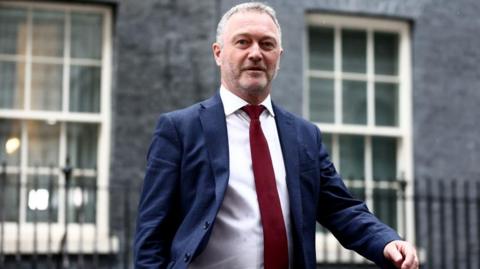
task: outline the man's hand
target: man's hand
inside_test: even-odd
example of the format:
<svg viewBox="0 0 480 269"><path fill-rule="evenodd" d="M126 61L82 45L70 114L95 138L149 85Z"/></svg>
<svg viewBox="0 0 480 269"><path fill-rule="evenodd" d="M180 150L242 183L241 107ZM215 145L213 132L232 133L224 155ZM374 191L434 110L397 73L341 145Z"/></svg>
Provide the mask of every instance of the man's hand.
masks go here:
<svg viewBox="0 0 480 269"><path fill-rule="evenodd" d="M415 249L409 242L399 240L395 240L387 244L384 249L384 255L388 260L392 261L396 268L403 269L419 269L419 264L417 254Z"/></svg>

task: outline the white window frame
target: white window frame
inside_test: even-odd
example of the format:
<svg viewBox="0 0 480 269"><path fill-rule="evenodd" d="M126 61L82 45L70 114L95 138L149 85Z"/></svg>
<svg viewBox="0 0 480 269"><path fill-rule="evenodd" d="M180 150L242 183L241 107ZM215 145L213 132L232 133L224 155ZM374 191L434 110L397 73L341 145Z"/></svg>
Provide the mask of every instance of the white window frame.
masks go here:
<svg viewBox="0 0 480 269"><path fill-rule="evenodd" d="M309 81L310 77L334 79L334 123L316 123L322 132L331 134L332 140L332 153L333 161L340 170L338 135L359 135L365 137L365 182L345 181L349 187L365 187L367 197L372 195L373 187L388 188L385 182L374 182L371 159L372 150L371 143L372 136L391 137L398 139L397 148L397 176L407 182L405 193L406 197L413 197L413 155L412 132L411 47L410 29L407 22L395 20L315 13L306 15L304 58L304 92L303 113L305 117L309 119ZM366 75L342 72L341 67L341 29L357 29L367 32L367 71ZM342 118L341 81L345 79L360 80L367 82L367 125L345 124L341 122ZM309 63L308 30L310 26L322 26L334 29L334 72L310 70ZM376 31L397 33L399 37L399 72L397 76L379 75L374 75L374 58L373 35ZM398 113L399 119L397 127L375 126L374 87L374 82L391 82L398 83L399 101ZM360 262L365 260L358 255L354 255L339 246L333 235L317 232L316 236L317 250L317 262L347 262L351 261ZM414 205L410 198L404 203L397 203L397 216L398 232L405 238L411 242L415 240L414 221ZM373 208L373 203L371 199L366 201L369 208ZM402 217L405 211L408 218ZM399 184L397 181L390 184ZM359 183L365 186L358 186Z"/></svg>
<svg viewBox="0 0 480 269"><path fill-rule="evenodd" d="M23 2L1 2L0 6L14 8L24 8L27 12L27 50L25 55L8 55L0 54L0 59L23 61L25 65L25 88L24 109L0 109L0 118L5 119L19 120L24 125L27 120L37 120L60 124L60 138L59 167L65 167L66 145L66 124L73 122L98 124L99 130L97 153L97 164L96 223L68 223L68 243L65 250L70 253L87 253L92 252L105 253L118 250L118 238L110 236L109 225L109 179L111 120L112 27L112 12L108 7L91 4L87 5L71 4ZM60 242L65 231L65 209L64 205L65 195L65 179L58 167L55 171L60 173L58 188L59 205L58 210L58 222L46 223L32 223L26 221L26 188L21 188L19 209L20 223L4 222L4 253L26 253L35 251L39 253L56 252L60 251ZM63 71L62 100L62 111L42 111L30 109L31 75L32 57L41 61L62 64ZM70 46L70 28L69 17L71 11L89 11L101 14L103 18L102 33L102 56L101 60L77 59L71 59L69 50ZM55 57L42 57L32 56L32 9L44 9L50 11L60 11L65 12L66 20L64 31L64 53L62 61ZM101 100L99 113L81 113L68 111L69 103L70 62L80 65L85 64L92 66L97 66L101 68L100 96ZM20 178L23 187L27 181L27 172L31 172L25 159L28 150L26 128L22 128L21 138L22 144L21 151ZM34 171L40 174L49 174L48 170L41 169ZM18 172L18 168L8 167L6 172ZM96 172L83 169L85 174L90 174ZM32 242L35 235L36 247Z"/></svg>

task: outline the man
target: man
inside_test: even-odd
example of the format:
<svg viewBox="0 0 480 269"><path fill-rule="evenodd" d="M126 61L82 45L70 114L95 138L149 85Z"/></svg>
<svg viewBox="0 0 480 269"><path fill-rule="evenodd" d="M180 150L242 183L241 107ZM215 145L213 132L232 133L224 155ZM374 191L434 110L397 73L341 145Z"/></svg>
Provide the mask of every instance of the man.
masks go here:
<svg viewBox="0 0 480 269"><path fill-rule="evenodd" d="M190 107L160 116L148 154L148 162L139 209L137 232L135 239L135 268L264 268L268 269L295 268L315 268L315 226L317 221L330 230L346 248L353 249L383 268L418 268L418 260L414 248L371 214L363 203L352 198L332 164L322 143L319 130L312 124L285 111L272 103L270 97L271 83L277 72L281 53L281 31L273 9L263 4L253 2L235 6L224 15L217 28L217 42L213 44L213 54L221 72L221 90L214 97Z"/></svg>

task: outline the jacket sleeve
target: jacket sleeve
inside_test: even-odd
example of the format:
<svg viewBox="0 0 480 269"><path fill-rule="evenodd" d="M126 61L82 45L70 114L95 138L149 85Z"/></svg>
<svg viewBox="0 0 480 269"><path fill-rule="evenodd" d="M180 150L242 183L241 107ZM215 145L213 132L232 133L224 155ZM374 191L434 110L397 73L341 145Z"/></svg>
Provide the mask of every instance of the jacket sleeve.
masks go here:
<svg viewBox="0 0 480 269"><path fill-rule="evenodd" d="M142 191L138 208L138 212L136 232L134 240L134 256L135 268L166 268L170 260L170 253L172 241L178 225L178 214L175 210L178 199L179 171L181 156L181 144L175 127L171 119L167 116L161 116L158 122L147 156L147 166Z"/></svg>
<svg viewBox="0 0 480 269"><path fill-rule="evenodd" d="M357 252L368 259L374 262L382 268L394 268L392 264L386 260L383 254L383 250L386 244L394 240L401 239L395 231L379 220L370 212L365 203L356 199L351 195L330 159L324 146L322 145L319 131L317 128L318 156L321 181L319 187L319 202L317 206L317 220L329 230L330 230L343 246Z"/></svg>

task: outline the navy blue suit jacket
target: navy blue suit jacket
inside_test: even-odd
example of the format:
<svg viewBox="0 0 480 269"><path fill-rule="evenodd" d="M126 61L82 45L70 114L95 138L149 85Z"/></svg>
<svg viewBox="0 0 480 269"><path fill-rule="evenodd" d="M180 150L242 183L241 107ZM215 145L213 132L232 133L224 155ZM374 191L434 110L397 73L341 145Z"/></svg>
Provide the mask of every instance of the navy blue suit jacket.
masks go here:
<svg viewBox="0 0 480 269"><path fill-rule="evenodd" d="M219 209L222 203L229 179L229 159L226 122L221 98L218 93L212 98L187 108L162 115L159 119L147 157L147 168L139 206L134 248L135 268L187 268L189 263L203 250L207 243ZM398 235L369 212L364 203L352 198L330 160L325 148L322 144L320 132L315 125L274 105L275 117L285 163L286 175L291 214L295 268L316 269L315 234L317 221L330 230L345 247L352 249L384 268L390 267L383 256L383 248L390 241L399 239Z"/></svg>

